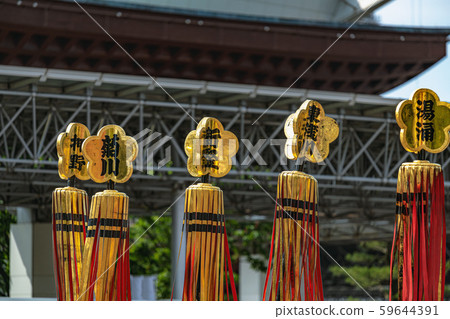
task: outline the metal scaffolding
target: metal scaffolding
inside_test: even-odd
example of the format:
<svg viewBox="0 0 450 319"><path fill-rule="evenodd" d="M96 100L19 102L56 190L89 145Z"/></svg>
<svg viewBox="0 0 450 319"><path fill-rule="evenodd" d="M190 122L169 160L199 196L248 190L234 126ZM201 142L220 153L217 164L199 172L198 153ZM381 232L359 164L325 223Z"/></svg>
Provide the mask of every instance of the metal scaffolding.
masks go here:
<svg viewBox="0 0 450 319"><path fill-rule="evenodd" d="M225 192L227 217L247 221L272 219L274 202L258 184L275 197L277 177L281 170L293 169L293 163L283 162L283 129L286 118L306 99L315 99L321 103L328 115L336 119L340 127L340 137L330 145L330 155L323 165L306 164L305 171L315 176L319 182L320 196L319 203L322 240L345 241L364 239L386 239L391 237L395 211L396 176L402 162L414 160L414 156L403 149L398 138L399 129L394 118L395 107L400 100L371 95L295 89L285 92L284 88L162 78L154 80L147 77L20 67L0 66L0 199L3 206L28 206L34 209L38 220L49 220L51 209L51 193L55 187L64 185L57 173L56 137L71 121L85 123L93 134L105 124L117 124L123 126L129 136L135 136L139 143L141 154L131 181L119 188L132 198L130 211L136 215L161 213L171 205L177 193L195 181L186 170L186 156L183 149L184 140L187 134L204 115L219 118L226 129L234 132L240 140L240 147L232 171L225 178L215 181ZM445 187L450 187L449 174L450 150L431 156L430 160L441 164L444 169ZM82 187L92 194L105 186L83 181ZM252 155L251 149L258 150L259 157Z"/></svg>

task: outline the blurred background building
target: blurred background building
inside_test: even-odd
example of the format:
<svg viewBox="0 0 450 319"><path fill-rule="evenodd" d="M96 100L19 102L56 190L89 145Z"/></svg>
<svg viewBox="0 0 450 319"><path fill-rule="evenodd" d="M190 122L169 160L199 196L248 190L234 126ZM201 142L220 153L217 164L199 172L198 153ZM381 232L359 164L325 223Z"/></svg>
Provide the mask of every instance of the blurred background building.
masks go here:
<svg viewBox="0 0 450 319"><path fill-rule="evenodd" d="M0 5L0 207L16 215L17 223L11 226L10 263L10 297L53 297L54 291L51 252L51 191L65 183L57 175L56 137L72 121L85 123L93 133L104 125L112 123L122 125L128 134L137 138L141 148L140 163L144 165L122 189L130 196L130 211L136 220L142 216L159 215L168 209L167 216L182 217L183 205L169 206L194 179L188 175L183 145L187 134L203 116L215 116L241 139L249 139L252 145L245 147L242 143L232 171L218 182L226 197L227 219L243 224L272 222L274 203L252 178L275 196L278 173L293 166L282 162L282 144L270 140L284 138L283 129L285 119L306 99L318 100L329 115L339 122L341 133L324 165L306 165L306 171L318 179L320 187L320 223L321 241L331 254L342 255L342 247L369 240L381 240L388 248L393 229L397 169L403 162L414 158L400 146L394 112L399 99L381 95L417 76L445 57L450 28L401 27L380 25L375 13L390 0L319 0L315 1L275 0L191 0L78 1L82 8L73 1L32 1L4 0ZM260 299L262 277L247 258L241 258L239 267L241 299ZM450 186L448 150L430 159L443 165L447 191ZM268 139L259 148L262 161L250 155L250 149L260 139ZM104 187L91 182L79 183L91 195ZM325 294L336 299L342 292L324 282ZM324 254L321 259L325 265L333 264ZM133 282L155 282L140 277ZM173 243L180 231L172 231ZM152 290L136 286L134 291ZM181 229L175 221L174 230ZM179 249L175 243L172 254ZM145 139L155 132L151 140Z"/></svg>

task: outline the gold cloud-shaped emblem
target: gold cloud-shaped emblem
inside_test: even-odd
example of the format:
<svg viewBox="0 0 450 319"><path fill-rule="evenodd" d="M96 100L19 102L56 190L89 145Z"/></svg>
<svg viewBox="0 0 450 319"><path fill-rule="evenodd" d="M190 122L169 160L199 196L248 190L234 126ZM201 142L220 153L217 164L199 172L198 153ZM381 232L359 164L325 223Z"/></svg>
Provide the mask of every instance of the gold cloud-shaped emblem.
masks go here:
<svg viewBox="0 0 450 319"><path fill-rule="evenodd" d="M126 136L125 132L120 126L114 125L107 125L100 129L97 135L89 137L85 140L82 146L82 151L87 160L87 167L88 173L92 180L98 183L103 183L111 180L117 183L124 183L131 177L133 170L132 160L134 161L138 153L138 146L136 140L130 136Z"/></svg>
<svg viewBox="0 0 450 319"><path fill-rule="evenodd" d="M184 149L188 157L187 166L189 173L195 177L200 177L208 174L213 177L222 177L229 173L232 166L232 157L236 155L239 145L236 137L231 131L225 131L221 122L214 118L210 117L204 117L199 123L196 130L190 132L185 141Z"/></svg>
<svg viewBox="0 0 450 319"><path fill-rule="evenodd" d="M329 144L335 140L339 134L339 127L335 120L326 116L322 106L316 101L310 100L306 100L295 113L291 114L286 121L284 131L287 138L285 149L285 153L286 157L292 160L303 157L314 163L322 162L329 155Z"/></svg>
<svg viewBox="0 0 450 319"><path fill-rule="evenodd" d="M415 91L409 100L404 100L397 105L396 112L396 119L400 129L400 140L404 148L410 152L418 152L422 150L432 153L437 153L441 152L447 148L449 144L450 116L450 104L445 102L441 101L435 92L429 89L422 88Z"/></svg>
<svg viewBox="0 0 450 319"><path fill-rule="evenodd" d="M81 147L85 139L91 135L88 129L85 125L77 123L72 123L67 126L66 132L59 134L57 141L58 165L58 171L61 179L68 179L74 176L81 180L87 180L90 178L87 172L87 164L84 156L83 156Z"/></svg>

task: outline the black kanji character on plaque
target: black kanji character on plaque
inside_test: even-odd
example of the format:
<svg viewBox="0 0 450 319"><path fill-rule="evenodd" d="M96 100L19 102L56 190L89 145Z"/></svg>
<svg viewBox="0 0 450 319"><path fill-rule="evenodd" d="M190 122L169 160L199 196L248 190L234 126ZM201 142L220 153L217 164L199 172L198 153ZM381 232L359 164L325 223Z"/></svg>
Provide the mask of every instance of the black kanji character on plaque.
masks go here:
<svg viewBox="0 0 450 319"><path fill-rule="evenodd" d="M221 138L220 131L218 128L212 129L210 128L208 126L203 134L203 138L206 139L216 139Z"/></svg>
<svg viewBox="0 0 450 319"><path fill-rule="evenodd" d="M108 157L106 158L113 157L117 157L119 152L120 146L118 142L119 140L117 134L114 134L112 139L107 135L106 134L104 139L102 139L103 145L101 151L102 149L102 157Z"/></svg>
<svg viewBox="0 0 450 319"><path fill-rule="evenodd" d="M120 138L115 133L112 138L106 134L104 139L102 139L103 145L101 150L102 152L102 170L101 175L109 174L113 174L118 177L119 173L119 165L120 161L118 157L119 156L120 146L118 142Z"/></svg>
<svg viewBox="0 0 450 319"><path fill-rule="evenodd" d="M319 116L321 111L318 107L313 104L309 107L308 111L308 115L304 122L306 122L304 126L306 137L306 138L310 139L314 141L317 141L317 137L318 129L319 129L318 124L320 121L317 116Z"/></svg>
<svg viewBox="0 0 450 319"><path fill-rule="evenodd" d="M305 129L306 137L313 140L313 141L317 141L318 125L308 122L306 125Z"/></svg>
<svg viewBox="0 0 450 319"><path fill-rule="evenodd" d="M419 107L416 108L418 112L417 113L417 117L419 118L423 118L423 120L431 121L433 120L435 116L434 111L434 104L432 100L424 100L423 102L419 100L417 103L420 106L423 104L423 108Z"/></svg>
<svg viewBox="0 0 450 319"><path fill-rule="evenodd" d="M216 165L216 161L218 161L217 150L218 139L221 138L220 131L218 128L214 129L207 127L203 135L203 139L204 146L202 154L202 166L205 168L211 168L218 169L218 165Z"/></svg>
<svg viewBox="0 0 450 319"><path fill-rule="evenodd" d="M320 122L318 118L318 117L320 114L321 110L313 104L309 107L308 112L308 119L311 123L315 123Z"/></svg>
<svg viewBox="0 0 450 319"><path fill-rule="evenodd" d="M77 150L81 152L81 147L84 140L85 139L78 138L76 134L74 134L74 137L70 139L71 144L70 145L70 149L71 147L72 151L77 151Z"/></svg>
<svg viewBox="0 0 450 319"><path fill-rule="evenodd" d="M216 155L204 154L202 158L202 165L204 168L208 168L219 169L218 165L216 165L216 162L218 159Z"/></svg>
<svg viewBox="0 0 450 319"><path fill-rule="evenodd" d="M434 130L433 123L431 122L422 123L418 122L417 124L416 122L417 127L416 130L417 134L417 138L418 140L427 141L433 141L434 139Z"/></svg>
<svg viewBox="0 0 450 319"><path fill-rule="evenodd" d="M221 139L220 130L217 128L212 130L211 128L207 127L205 131L206 132L203 132L204 145L209 145L215 147L217 146L218 140L220 137Z"/></svg>
<svg viewBox="0 0 450 319"><path fill-rule="evenodd" d="M69 169L76 169L80 171L81 171L83 166L86 164L83 155L71 154L70 157L69 165Z"/></svg>

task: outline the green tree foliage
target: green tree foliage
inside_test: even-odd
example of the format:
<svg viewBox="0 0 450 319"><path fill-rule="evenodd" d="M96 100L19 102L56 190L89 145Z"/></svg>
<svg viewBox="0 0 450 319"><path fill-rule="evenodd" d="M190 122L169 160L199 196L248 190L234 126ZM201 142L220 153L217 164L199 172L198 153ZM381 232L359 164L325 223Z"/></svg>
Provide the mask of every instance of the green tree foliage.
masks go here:
<svg viewBox="0 0 450 319"><path fill-rule="evenodd" d="M345 261L341 266L363 287L372 295L387 300L389 296L389 284L390 270L389 265L390 253L387 242L375 241L359 242L359 244L354 252L346 254ZM351 286L357 287L355 281L349 276L337 265L331 265L329 269L333 277L344 278L345 283ZM396 272L394 272L394 278L396 279Z"/></svg>
<svg viewBox="0 0 450 319"><path fill-rule="evenodd" d="M164 217L150 216L136 219L132 224L130 230L130 272L134 275L157 275L157 299L169 299L171 294L170 276L171 268L171 258L170 254L171 236L171 217Z"/></svg>
<svg viewBox="0 0 450 319"><path fill-rule="evenodd" d="M226 224L230 250L231 258L233 262L233 268L235 272L238 270L239 261L239 257L246 256L248 259L252 268L265 273L267 269L267 263L269 255L272 230L272 222L239 222L232 220L227 220Z"/></svg>
<svg viewBox="0 0 450 319"><path fill-rule="evenodd" d="M444 300L450 300L450 284L448 284L444 286ZM445 282L448 283L449 283L448 276L449 278L450 270L450 260L447 260L446 263L445 274L446 272L446 278ZM448 242L448 239L447 240Z"/></svg>
<svg viewBox="0 0 450 319"><path fill-rule="evenodd" d="M10 225L15 222L15 217L6 211L0 211L0 296L9 296L9 253L10 231Z"/></svg>
<svg viewBox="0 0 450 319"><path fill-rule="evenodd" d="M345 261L341 264L352 277L374 297L378 297L384 300L388 300L389 296L390 256L390 243L378 241L360 242L355 251L345 255ZM343 279L346 284L353 287L357 287L357 285L338 265L331 265L329 270L334 278L341 280ZM446 285L444 289L444 300L450 300L450 285ZM446 261L446 276L448 280L450 273L450 260ZM393 281L397 283L397 268L394 264ZM394 284L393 300L398 300L398 295L396 288L396 284ZM359 299L350 297L348 300L357 300Z"/></svg>

